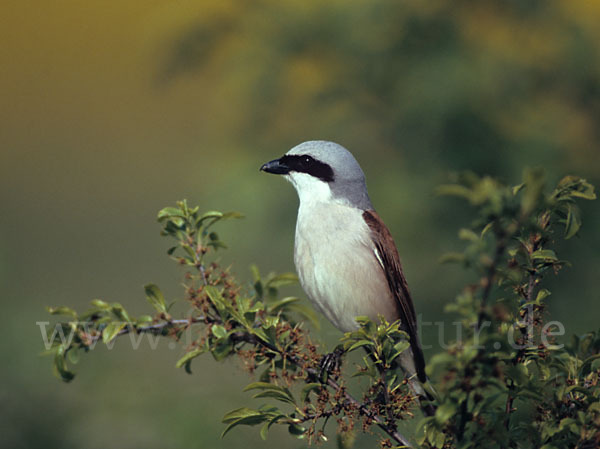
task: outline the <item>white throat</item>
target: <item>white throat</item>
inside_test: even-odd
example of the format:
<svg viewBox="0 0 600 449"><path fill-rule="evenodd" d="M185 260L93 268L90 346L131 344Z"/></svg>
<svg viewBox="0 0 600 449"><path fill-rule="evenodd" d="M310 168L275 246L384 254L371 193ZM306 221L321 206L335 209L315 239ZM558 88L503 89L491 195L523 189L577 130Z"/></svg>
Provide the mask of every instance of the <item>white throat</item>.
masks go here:
<svg viewBox="0 0 600 449"><path fill-rule="evenodd" d="M333 201L332 193L329 184L308 174L299 172L292 172L284 176L296 189L300 202L300 206L306 206L317 203L328 203Z"/></svg>

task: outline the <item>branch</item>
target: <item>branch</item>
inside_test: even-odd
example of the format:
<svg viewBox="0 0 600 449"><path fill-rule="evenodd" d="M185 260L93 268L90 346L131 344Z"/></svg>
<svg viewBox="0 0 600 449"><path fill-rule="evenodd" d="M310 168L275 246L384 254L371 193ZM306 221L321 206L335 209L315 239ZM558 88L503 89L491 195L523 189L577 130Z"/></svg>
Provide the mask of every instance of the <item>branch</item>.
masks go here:
<svg viewBox="0 0 600 449"><path fill-rule="evenodd" d="M412 447L408 439L377 415L373 413L363 404L346 391L343 391L343 395L346 401L359 410L360 414L372 420L387 434L399 444L408 448ZM159 323L137 328L132 325L121 330L116 336L120 336L128 334L134 331L140 333L158 333L167 328L175 326L188 326L194 323L206 323L207 318L203 316L193 318L169 320ZM343 388L335 381L328 376L326 381L322 380L320 371L310 366L307 366L305 361L294 355L286 354L286 358L291 362L301 368L307 373L309 378L331 388L338 394ZM256 345L260 345L271 351L283 356L283 352L277 347L246 332L237 332L232 337L236 340ZM101 334L92 337L92 340L97 340L101 338Z"/></svg>
<svg viewBox="0 0 600 449"><path fill-rule="evenodd" d="M536 282L538 275L537 269L535 267L529 270L529 277L526 291L522 291L521 294L526 302L532 302L535 291ZM529 312L529 308L523 308L524 314L525 327L522 331L526 336L525 344L528 344L532 341L534 336L530 330L530 326L533 322L534 318ZM513 408L514 397L509 391L506 402L505 411L506 416L504 422L506 430L508 431L510 427L510 416L517 409ZM540 244L540 240L534 237L532 247L528 251L530 255L539 249ZM513 360L513 365L517 364L521 354L522 354L522 350L518 350ZM513 387L507 385L510 391ZM543 225L541 229L545 229Z"/></svg>
<svg viewBox="0 0 600 449"><path fill-rule="evenodd" d="M171 327L182 325L183 326L188 326L195 323L207 323L207 317L194 317L196 318L168 320L150 325L137 327L131 323L130 323L116 334L115 338L135 332L138 333L159 333L164 329ZM102 333L101 332L90 336L89 341L85 346L89 346L102 338Z"/></svg>
<svg viewBox="0 0 600 449"><path fill-rule="evenodd" d="M498 240L492 263L489 267L487 275L485 279L485 285L483 291L480 311L478 316L477 329L479 329L485 317L485 306L489 298L495 275L507 245L509 237L503 231L501 232L497 230L496 233Z"/></svg>
<svg viewBox="0 0 600 449"><path fill-rule="evenodd" d="M353 397L353 396L346 392L343 393L345 397L352 405L356 406L363 415L371 419L386 433L398 443L408 448L412 447L408 440L396 430L387 425L379 416L372 413L362 404ZM340 385L332 379L328 378L326 383L337 392L341 389ZM318 377L319 373L313 368L308 368L307 372L312 375Z"/></svg>
<svg viewBox="0 0 600 449"><path fill-rule="evenodd" d="M344 398L351 404L358 409L361 414L372 420L386 433L398 443L405 447L410 448L412 447L409 441L400 433L389 425L378 415L374 414L364 405L347 392L343 391ZM301 360L297 357L293 355L286 355L291 362L304 369L309 375L313 379L324 385L328 386L333 389L336 393L341 391L342 387L335 381L328 376L325 382L322 380L320 371L312 367L308 366ZM258 340L258 343L277 353L282 354L280 350L266 342Z"/></svg>

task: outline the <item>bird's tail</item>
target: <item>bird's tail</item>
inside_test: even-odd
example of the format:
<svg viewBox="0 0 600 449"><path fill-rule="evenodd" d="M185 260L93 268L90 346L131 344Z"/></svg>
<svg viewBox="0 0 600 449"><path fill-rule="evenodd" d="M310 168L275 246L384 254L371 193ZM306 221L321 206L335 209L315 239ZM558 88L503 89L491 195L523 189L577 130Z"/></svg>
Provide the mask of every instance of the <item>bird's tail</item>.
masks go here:
<svg viewBox="0 0 600 449"><path fill-rule="evenodd" d="M437 393L428 378L426 382L422 382L415 376L411 376L408 380L409 385L416 397L422 411L425 416L434 416L436 409L435 400L436 402Z"/></svg>
<svg viewBox="0 0 600 449"><path fill-rule="evenodd" d="M433 386L425 374L424 369L418 372L415 365L412 348L406 351L399 358L400 364L407 376L409 386L415 395L420 405L421 409L426 416L432 416L435 414L436 406L435 405L437 394Z"/></svg>

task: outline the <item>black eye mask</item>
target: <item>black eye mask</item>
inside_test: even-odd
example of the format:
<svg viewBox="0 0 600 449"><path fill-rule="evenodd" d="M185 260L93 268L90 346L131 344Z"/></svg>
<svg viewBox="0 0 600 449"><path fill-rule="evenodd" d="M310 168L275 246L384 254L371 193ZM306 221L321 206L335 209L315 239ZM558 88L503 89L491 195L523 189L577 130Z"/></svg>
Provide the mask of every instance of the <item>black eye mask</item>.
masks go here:
<svg viewBox="0 0 600 449"><path fill-rule="evenodd" d="M310 156L306 155L285 155L279 159L279 163L290 171L306 173L325 182L332 182L334 179L334 174L332 168L327 164L317 160Z"/></svg>

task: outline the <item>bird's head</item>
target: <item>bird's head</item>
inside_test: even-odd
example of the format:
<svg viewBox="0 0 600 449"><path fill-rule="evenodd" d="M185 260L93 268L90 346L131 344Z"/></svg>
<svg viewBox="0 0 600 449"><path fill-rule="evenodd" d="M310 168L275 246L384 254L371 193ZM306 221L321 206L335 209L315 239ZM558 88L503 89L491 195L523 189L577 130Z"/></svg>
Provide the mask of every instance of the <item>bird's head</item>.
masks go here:
<svg viewBox="0 0 600 449"><path fill-rule="evenodd" d="M262 165L261 170L269 173L282 175L293 184L297 191L301 201L309 200L314 201L338 201L364 210L372 208L367 192L364 174L358 163L352 154L342 146L333 142L323 141L308 141L295 146L280 158L273 160Z"/></svg>

